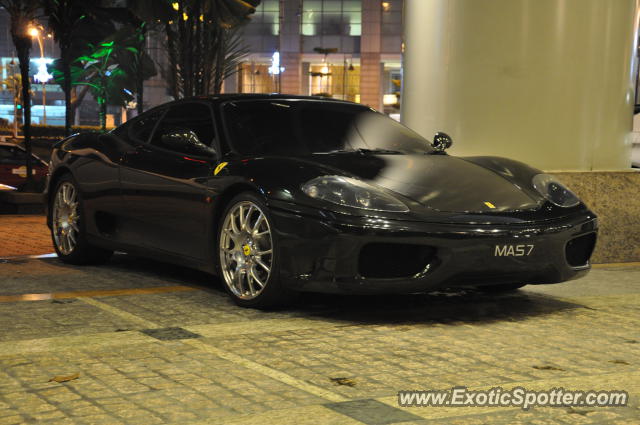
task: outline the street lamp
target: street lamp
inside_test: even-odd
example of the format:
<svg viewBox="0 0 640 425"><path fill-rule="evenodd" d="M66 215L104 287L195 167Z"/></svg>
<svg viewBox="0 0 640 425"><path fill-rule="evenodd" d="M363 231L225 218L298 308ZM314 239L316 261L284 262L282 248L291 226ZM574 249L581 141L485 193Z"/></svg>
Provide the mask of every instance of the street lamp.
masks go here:
<svg viewBox="0 0 640 425"><path fill-rule="evenodd" d="M43 124L46 125L46 83L52 76L47 72L46 62L44 54L44 48L39 28L33 27L28 28L28 33L31 37L36 39L38 43L41 55L38 67L38 73L34 77L35 80L42 83L42 93L43 115Z"/></svg>

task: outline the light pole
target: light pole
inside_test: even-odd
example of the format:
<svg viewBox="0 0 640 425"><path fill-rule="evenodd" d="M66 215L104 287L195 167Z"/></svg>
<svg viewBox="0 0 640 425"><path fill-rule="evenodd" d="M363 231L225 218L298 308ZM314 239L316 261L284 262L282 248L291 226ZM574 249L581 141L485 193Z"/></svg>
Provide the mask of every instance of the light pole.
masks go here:
<svg viewBox="0 0 640 425"><path fill-rule="evenodd" d="M17 75L19 75L19 70L16 70L16 61L12 58L10 62L8 67L11 73L10 80L12 84L14 113L13 128L13 135L14 139L18 139L18 122L19 118L18 109L18 103L20 99L20 85L18 84L18 80Z"/></svg>
<svg viewBox="0 0 640 425"><path fill-rule="evenodd" d="M29 35L37 40L40 50L41 55L38 69L38 73L34 77L34 79L42 83L42 93L43 115L43 124L46 125L46 83L51 77L46 68L46 63L44 55L44 48L42 40L39 29L35 27L31 27L29 30Z"/></svg>

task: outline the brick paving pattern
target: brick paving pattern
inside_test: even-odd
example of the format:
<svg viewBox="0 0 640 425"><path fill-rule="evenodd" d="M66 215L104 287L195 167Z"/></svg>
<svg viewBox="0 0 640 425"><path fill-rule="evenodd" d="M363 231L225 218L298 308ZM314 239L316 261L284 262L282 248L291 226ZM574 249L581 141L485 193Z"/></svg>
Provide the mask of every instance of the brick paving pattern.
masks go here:
<svg viewBox="0 0 640 425"><path fill-rule="evenodd" d="M39 215L0 215L0 257L5 257L25 255L37 255L48 254L54 252L48 227L46 225L46 217Z"/></svg>
<svg viewBox="0 0 640 425"><path fill-rule="evenodd" d="M614 267L594 270L587 278L561 285L529 286L510 295L489 296L471 291L446 292L409 296L361 297L306 295L292 307L275 311L242 310L231 303L217 279L206 274L117 254L108 264L98 267L73 267L54 259L10 259L0 263L0 424L336 424L562 424L639 424L640 416L640 267ZM626 390L631 394L629 406L612 408L533 408L527 411L511 407L398 407L396 394L400 390L448 389L457 386L481 389L522 386L529 389ZM2 296L80 291L122 290L122 295L70 297L63 299L3 301ZM166 288L190 285L192 290L153 293L154 288ZM126 293L127 288L146 288L148 293ZM55 377L71 378L66 382L51 381Z"/></svg>

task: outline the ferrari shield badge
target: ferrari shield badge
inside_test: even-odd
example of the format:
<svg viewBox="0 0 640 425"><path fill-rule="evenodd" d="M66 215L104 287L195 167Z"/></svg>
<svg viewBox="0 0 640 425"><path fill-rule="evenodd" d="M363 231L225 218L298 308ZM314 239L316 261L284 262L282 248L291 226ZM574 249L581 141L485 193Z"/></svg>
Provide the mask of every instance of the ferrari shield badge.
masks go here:
<svg viewBox="0 0 640 425"><path fill-rule="evenodd" d="M218 164L214 171L214 175L218 175L218 173L229 163L225 162L221 162L223 163Z"/></svg>

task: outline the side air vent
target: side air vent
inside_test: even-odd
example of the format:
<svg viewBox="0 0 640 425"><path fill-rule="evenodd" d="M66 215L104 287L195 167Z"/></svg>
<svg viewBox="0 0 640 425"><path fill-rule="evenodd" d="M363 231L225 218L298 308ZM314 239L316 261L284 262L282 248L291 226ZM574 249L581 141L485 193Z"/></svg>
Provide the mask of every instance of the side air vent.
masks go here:
<svg viewBox="0 0 640 425"><path fill-rule="evenodd" d="M565 251L567 261L570 266L577 267L585 266L589 260L595 247L596 239L596 233L590 233L573 239L567 243Z"/></svg>

